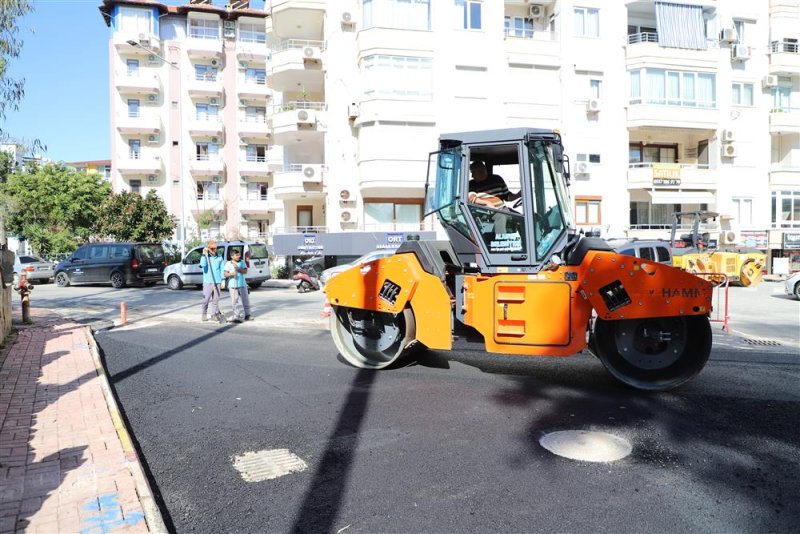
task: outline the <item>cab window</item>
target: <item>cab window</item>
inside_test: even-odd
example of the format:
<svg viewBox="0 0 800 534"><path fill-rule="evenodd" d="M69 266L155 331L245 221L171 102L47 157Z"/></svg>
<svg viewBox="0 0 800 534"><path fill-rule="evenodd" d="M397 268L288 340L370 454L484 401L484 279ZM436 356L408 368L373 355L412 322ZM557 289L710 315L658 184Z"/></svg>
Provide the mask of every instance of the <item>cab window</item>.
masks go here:
<svg viewBox="0 0 800 534"><path fill-rule="evenodd" d="M657 258L659 262L669 262L670 260L670 254L666 247L656 247Z"/></svg>
<svg viewBox="0 0 800 534"><path fill-rule="evenodd" d="M652 248L650 247L643 247L639 249L640 254L639 257L646 260L653 261L655 260L655 256Z"/></svg>

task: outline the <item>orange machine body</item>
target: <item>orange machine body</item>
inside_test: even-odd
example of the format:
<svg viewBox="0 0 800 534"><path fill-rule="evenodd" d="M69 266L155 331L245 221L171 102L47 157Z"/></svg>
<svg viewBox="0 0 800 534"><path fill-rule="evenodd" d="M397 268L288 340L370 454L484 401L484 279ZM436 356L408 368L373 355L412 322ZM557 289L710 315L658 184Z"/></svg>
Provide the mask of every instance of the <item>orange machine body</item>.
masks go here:
<svg viewBox="0 0 800 534"><path fill-rule="evenodd" d="M593 308L600 319L609 320L710 314L714 285L693 275L665 265L607 251L589 251L578 266L562 266L534 274L469 274L459 278L463 283L454 290L463 292L462 307L456 314L465 324L474 328L483 335L487 352L533 355L568 356L581 351L586 345L586 334ZM416 339L431 349L452 349L452 322L456 300L439 277L426 273L413 253L402 253L353 268L331 279L325 291L332 305L396 313L410 305L416 320Z"/></svg>

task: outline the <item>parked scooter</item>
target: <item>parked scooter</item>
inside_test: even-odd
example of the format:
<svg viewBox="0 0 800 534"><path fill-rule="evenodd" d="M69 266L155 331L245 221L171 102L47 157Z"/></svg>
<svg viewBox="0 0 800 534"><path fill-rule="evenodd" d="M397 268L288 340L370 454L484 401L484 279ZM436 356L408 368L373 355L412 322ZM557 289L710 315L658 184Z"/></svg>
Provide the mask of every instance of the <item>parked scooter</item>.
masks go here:
<svg viewBox="0 0 800 534"><path fill-rule="evenodd" d="M307 268L297 260L297 265L294 270L292 280L296 282L298 292L303 293L320 289L320 285L318 279L315 275L315 271L311 268Z"/></svg>

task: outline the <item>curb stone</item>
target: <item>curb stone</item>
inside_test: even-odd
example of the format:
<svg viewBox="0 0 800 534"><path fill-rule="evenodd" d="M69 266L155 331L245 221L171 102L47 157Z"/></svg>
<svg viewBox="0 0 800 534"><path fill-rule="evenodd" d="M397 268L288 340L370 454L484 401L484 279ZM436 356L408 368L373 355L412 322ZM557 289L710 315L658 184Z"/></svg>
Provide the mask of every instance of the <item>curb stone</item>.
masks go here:
<svg viewBox="0 0 800 534"><path fill-rule="evenodd" d="M85 327L85 334L96 370L101 381L101 385L112 420L134 481L137 493L144 512L147 525L150 532L161 534L169 533L153 496L153 492L145 475L129 433L126 428L111 389L110 384L100 357L98 348L90 327Z"/></svg>

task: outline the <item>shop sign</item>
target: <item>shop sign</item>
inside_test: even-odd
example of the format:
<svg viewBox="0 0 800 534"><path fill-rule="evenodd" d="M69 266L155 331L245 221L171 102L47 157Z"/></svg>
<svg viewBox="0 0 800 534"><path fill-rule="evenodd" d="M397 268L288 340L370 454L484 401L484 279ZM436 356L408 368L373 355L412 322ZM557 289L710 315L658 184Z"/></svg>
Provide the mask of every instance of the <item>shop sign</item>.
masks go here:
<svg viewBox="0 0 800 534"><path fill-rule="evenodd" d="M653 186L681 186L681 165L677 163L652 163L652 180Z"/></svg>
<svg viewBox="0 0 800 534"><path fill-rule="evenodd" d="M800 250L800 232L783 232L783 249L788 250Z"/></svg>
<svg viewBox="0 0 800 534"><path fill-rule="evenodd" d="M318 235L316 234L304 234L302 243L297 246L297 250L302 254L308 254L312 253L317 254L321 253L324 249L324 245L320 243L317 243Z"/></svg>
<svg viewBox="0 0 800 534"><path fill-rule="evenodd" d="M741 245L746 247L762 249L767 249L769 241L768 238L768 233L765 231L741 231Z"/></svg>
<svg viewBox="0 0 800 534"><path fill-rule="evenodd" d="M385 242L383 243L378 243L376 247L378 249L396 249L400 247L404 240L404 235L401 231L400 233L386 233Z"/></svg>

